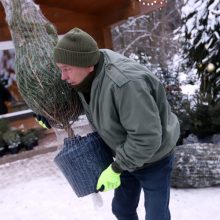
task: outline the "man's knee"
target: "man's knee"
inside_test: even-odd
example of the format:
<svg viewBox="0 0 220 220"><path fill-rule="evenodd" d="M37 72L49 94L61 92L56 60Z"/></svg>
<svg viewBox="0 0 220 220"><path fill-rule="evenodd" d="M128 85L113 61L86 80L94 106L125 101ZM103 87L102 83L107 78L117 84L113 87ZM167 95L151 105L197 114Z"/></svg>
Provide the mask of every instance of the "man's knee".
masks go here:
<svg viewBox="0 0 220 220"><path fill-rule="evenodd" d="M136 209L132 210L132 209L128 207L130 206L125 206L124 207L123 202L117 201L117 200L113 198L112 203L112 213L115 215L118 220L138 220L138 218L137 214Z"/></svg>

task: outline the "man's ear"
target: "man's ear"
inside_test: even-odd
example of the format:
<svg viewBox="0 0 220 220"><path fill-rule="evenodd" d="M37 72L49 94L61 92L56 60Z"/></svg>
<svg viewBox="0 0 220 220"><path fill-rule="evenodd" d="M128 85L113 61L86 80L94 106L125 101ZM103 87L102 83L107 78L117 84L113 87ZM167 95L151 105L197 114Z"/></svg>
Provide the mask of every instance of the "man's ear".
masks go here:
<svg viewBox="0 0 220 220"><path fill-rule="evenodd" d="M94 66L89 66L88 68L89 72L93 72L94 70Z"/></svg>

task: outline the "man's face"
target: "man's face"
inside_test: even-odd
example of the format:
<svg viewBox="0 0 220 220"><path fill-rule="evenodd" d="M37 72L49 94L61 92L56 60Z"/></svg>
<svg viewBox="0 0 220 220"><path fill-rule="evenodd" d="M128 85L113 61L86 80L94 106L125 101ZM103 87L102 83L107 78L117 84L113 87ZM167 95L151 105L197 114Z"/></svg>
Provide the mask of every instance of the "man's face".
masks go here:
<svg viewBox="0 0 220 220"><path fill-rule="evenodd" d="M87 76L94 70L94 66L86 67L80 67L63 64L57 63L57 65L61 71L61 79L64 80L71 85L77 85L81 83L86 77Z"/></svg>

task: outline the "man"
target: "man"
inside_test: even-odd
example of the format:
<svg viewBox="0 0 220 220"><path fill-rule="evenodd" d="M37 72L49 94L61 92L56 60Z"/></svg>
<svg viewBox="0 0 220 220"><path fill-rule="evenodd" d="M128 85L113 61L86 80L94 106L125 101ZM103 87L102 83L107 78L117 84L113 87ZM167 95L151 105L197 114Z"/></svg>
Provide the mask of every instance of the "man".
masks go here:
<svg viewBox="0 0 220 220"><path fill-rule="evenodd" d="M115 153L115 160L107 169L103 171L98 180L97 186L97 190L104 186L104 191L115 189L114 197L112 203L112 210L114 215L120 220L137 220L138 218L136 210L139 200L141 189L144 191L145 198L146 220L166 220L170 219L169 205L170 183L170 177L172 169L173 151L179 136L179 124L177 119L170 109L163 86L155 76L150 73L148 69L132 60L110 50L105 49L99 50L96 41L87 33L77 28L74 28L64 35L59 41L54 50L54 59L61 72L61 79L73 86L79 95L88 118L90 122L105 142Z"/></svg>

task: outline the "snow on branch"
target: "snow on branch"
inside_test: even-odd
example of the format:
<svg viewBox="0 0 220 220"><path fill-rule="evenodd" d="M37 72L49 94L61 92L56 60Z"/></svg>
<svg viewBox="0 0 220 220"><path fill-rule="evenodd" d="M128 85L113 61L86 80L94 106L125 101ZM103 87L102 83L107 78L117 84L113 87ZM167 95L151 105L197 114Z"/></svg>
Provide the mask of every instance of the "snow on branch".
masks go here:
<svg viewBox="0 0 220 220"><path fill-rule="evenodd" d="M220 15L220 10L212 10L211 13L215 15Z"/></svg>
<svg viewBox="0 0 220 220"><path fill-rule="evenodd" d="M148 37L152 35L150 34L146 34L146 33L142 35L136 38L136 39L126 46L127 47L123 50L122 54L124 55L132 46L133 45L137 42L146 37Z"/></svg>

